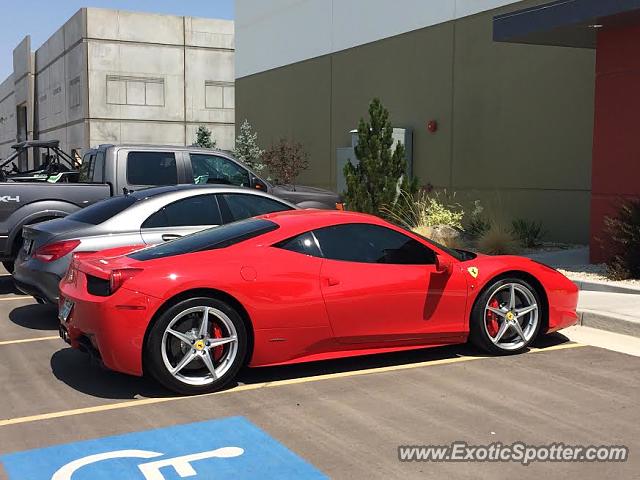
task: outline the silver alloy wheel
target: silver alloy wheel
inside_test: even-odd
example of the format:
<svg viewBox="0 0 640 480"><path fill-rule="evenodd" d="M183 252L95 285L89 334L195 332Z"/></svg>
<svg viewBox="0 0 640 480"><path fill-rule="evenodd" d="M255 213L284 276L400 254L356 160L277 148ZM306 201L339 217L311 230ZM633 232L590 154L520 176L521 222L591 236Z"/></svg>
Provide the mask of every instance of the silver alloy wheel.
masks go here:
<svg viewBox="0 0 640 480"><path fill-rule="evenodd" d="M490 340L498 347L504 350L516 350L522 347L530 341L536 331L539 320L539 310L535 296L529 288L519 283L509 283L499 287L491 296L485 305L483 326ZM492 334L489 327L495 320L498 329Z"/></svg>
<svg viewBox="0 0 640 480"><path fill-rule="evenodd" d="M233 323L227 315L222 311L210 306L197 306L185 310L174 317L164 331L161 346L162 359L167 370L174 378L186 384L198 386L210 384L225 374L233 364L238 352L238 339L237 332ZM223 337L214 337L214 322L222 330ZM216 360L213 354L217 347L223 347L222 356ZM199 325L192 327L195 319L187 317L199 314ZM179 355L175 353L176 339L179 346ZM173 342L173 349L169 342Z"/></svg>

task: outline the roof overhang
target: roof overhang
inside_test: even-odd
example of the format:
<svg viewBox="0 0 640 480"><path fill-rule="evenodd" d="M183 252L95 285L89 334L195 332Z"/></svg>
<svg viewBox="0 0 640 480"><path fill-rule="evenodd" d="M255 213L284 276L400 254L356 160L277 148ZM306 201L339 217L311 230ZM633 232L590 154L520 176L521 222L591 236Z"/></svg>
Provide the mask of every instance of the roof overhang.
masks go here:
<svg viewBox="0 0 640 480"><path fill-rule="evenodd" d="M549 45L583 48L596 48L597 31L601 28L622 26L636 23L640 23L640 0L560 0L553 2L512 12L494 17L493 24L494 41L515 43Z"/></svg>

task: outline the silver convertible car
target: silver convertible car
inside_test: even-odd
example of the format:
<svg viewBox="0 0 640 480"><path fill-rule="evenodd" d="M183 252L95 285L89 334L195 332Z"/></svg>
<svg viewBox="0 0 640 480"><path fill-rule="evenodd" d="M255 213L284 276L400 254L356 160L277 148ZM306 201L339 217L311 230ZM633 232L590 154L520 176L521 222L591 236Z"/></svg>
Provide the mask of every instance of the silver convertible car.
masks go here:
<svg viewBox="0 0 640 480"><path fill-rule="evenodd" d="M13 274L16 285L23 292L33 296L41 303L57 303L59 282L66 272L74 253L91 252L128 245L161 243L208 228L263 214L294 209L298 207L271 195L258 191L239 187L204 185L179 185L146 189L102 201L78 211L66 217L24 227L23 232L24 241L17 257Z"/></svg>

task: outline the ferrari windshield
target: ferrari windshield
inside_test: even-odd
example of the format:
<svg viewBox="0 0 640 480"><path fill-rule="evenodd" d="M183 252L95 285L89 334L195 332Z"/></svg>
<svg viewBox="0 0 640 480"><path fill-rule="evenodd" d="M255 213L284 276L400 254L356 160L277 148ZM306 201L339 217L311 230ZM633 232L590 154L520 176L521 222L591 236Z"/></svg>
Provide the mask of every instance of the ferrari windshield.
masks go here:
<svg viewBox="0 0 640 480"><path fill-rule="evenodd" d="M132 253L128 257L139 261L143 261L208 250L224 248L277 229L279 225L268 220L256 218L251 218L208 229L162 244Z"/></svg>

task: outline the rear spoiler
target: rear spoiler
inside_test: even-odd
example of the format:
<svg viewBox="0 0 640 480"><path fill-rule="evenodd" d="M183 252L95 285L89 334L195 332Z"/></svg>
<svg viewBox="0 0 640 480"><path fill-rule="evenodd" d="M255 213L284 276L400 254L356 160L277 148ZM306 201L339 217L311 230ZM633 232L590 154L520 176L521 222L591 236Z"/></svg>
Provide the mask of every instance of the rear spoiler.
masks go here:
<svg viewBox="0 0 640 480"><path fill-rule="evenodd" d="M95 252L83 254L80 252L74 256L73 262L78 270L99 278L108 279L112 271L116 269L129 267L134 260L124 258L126 254L148 247L145 245L130 245L132 246L121 247Z"/></svg>

